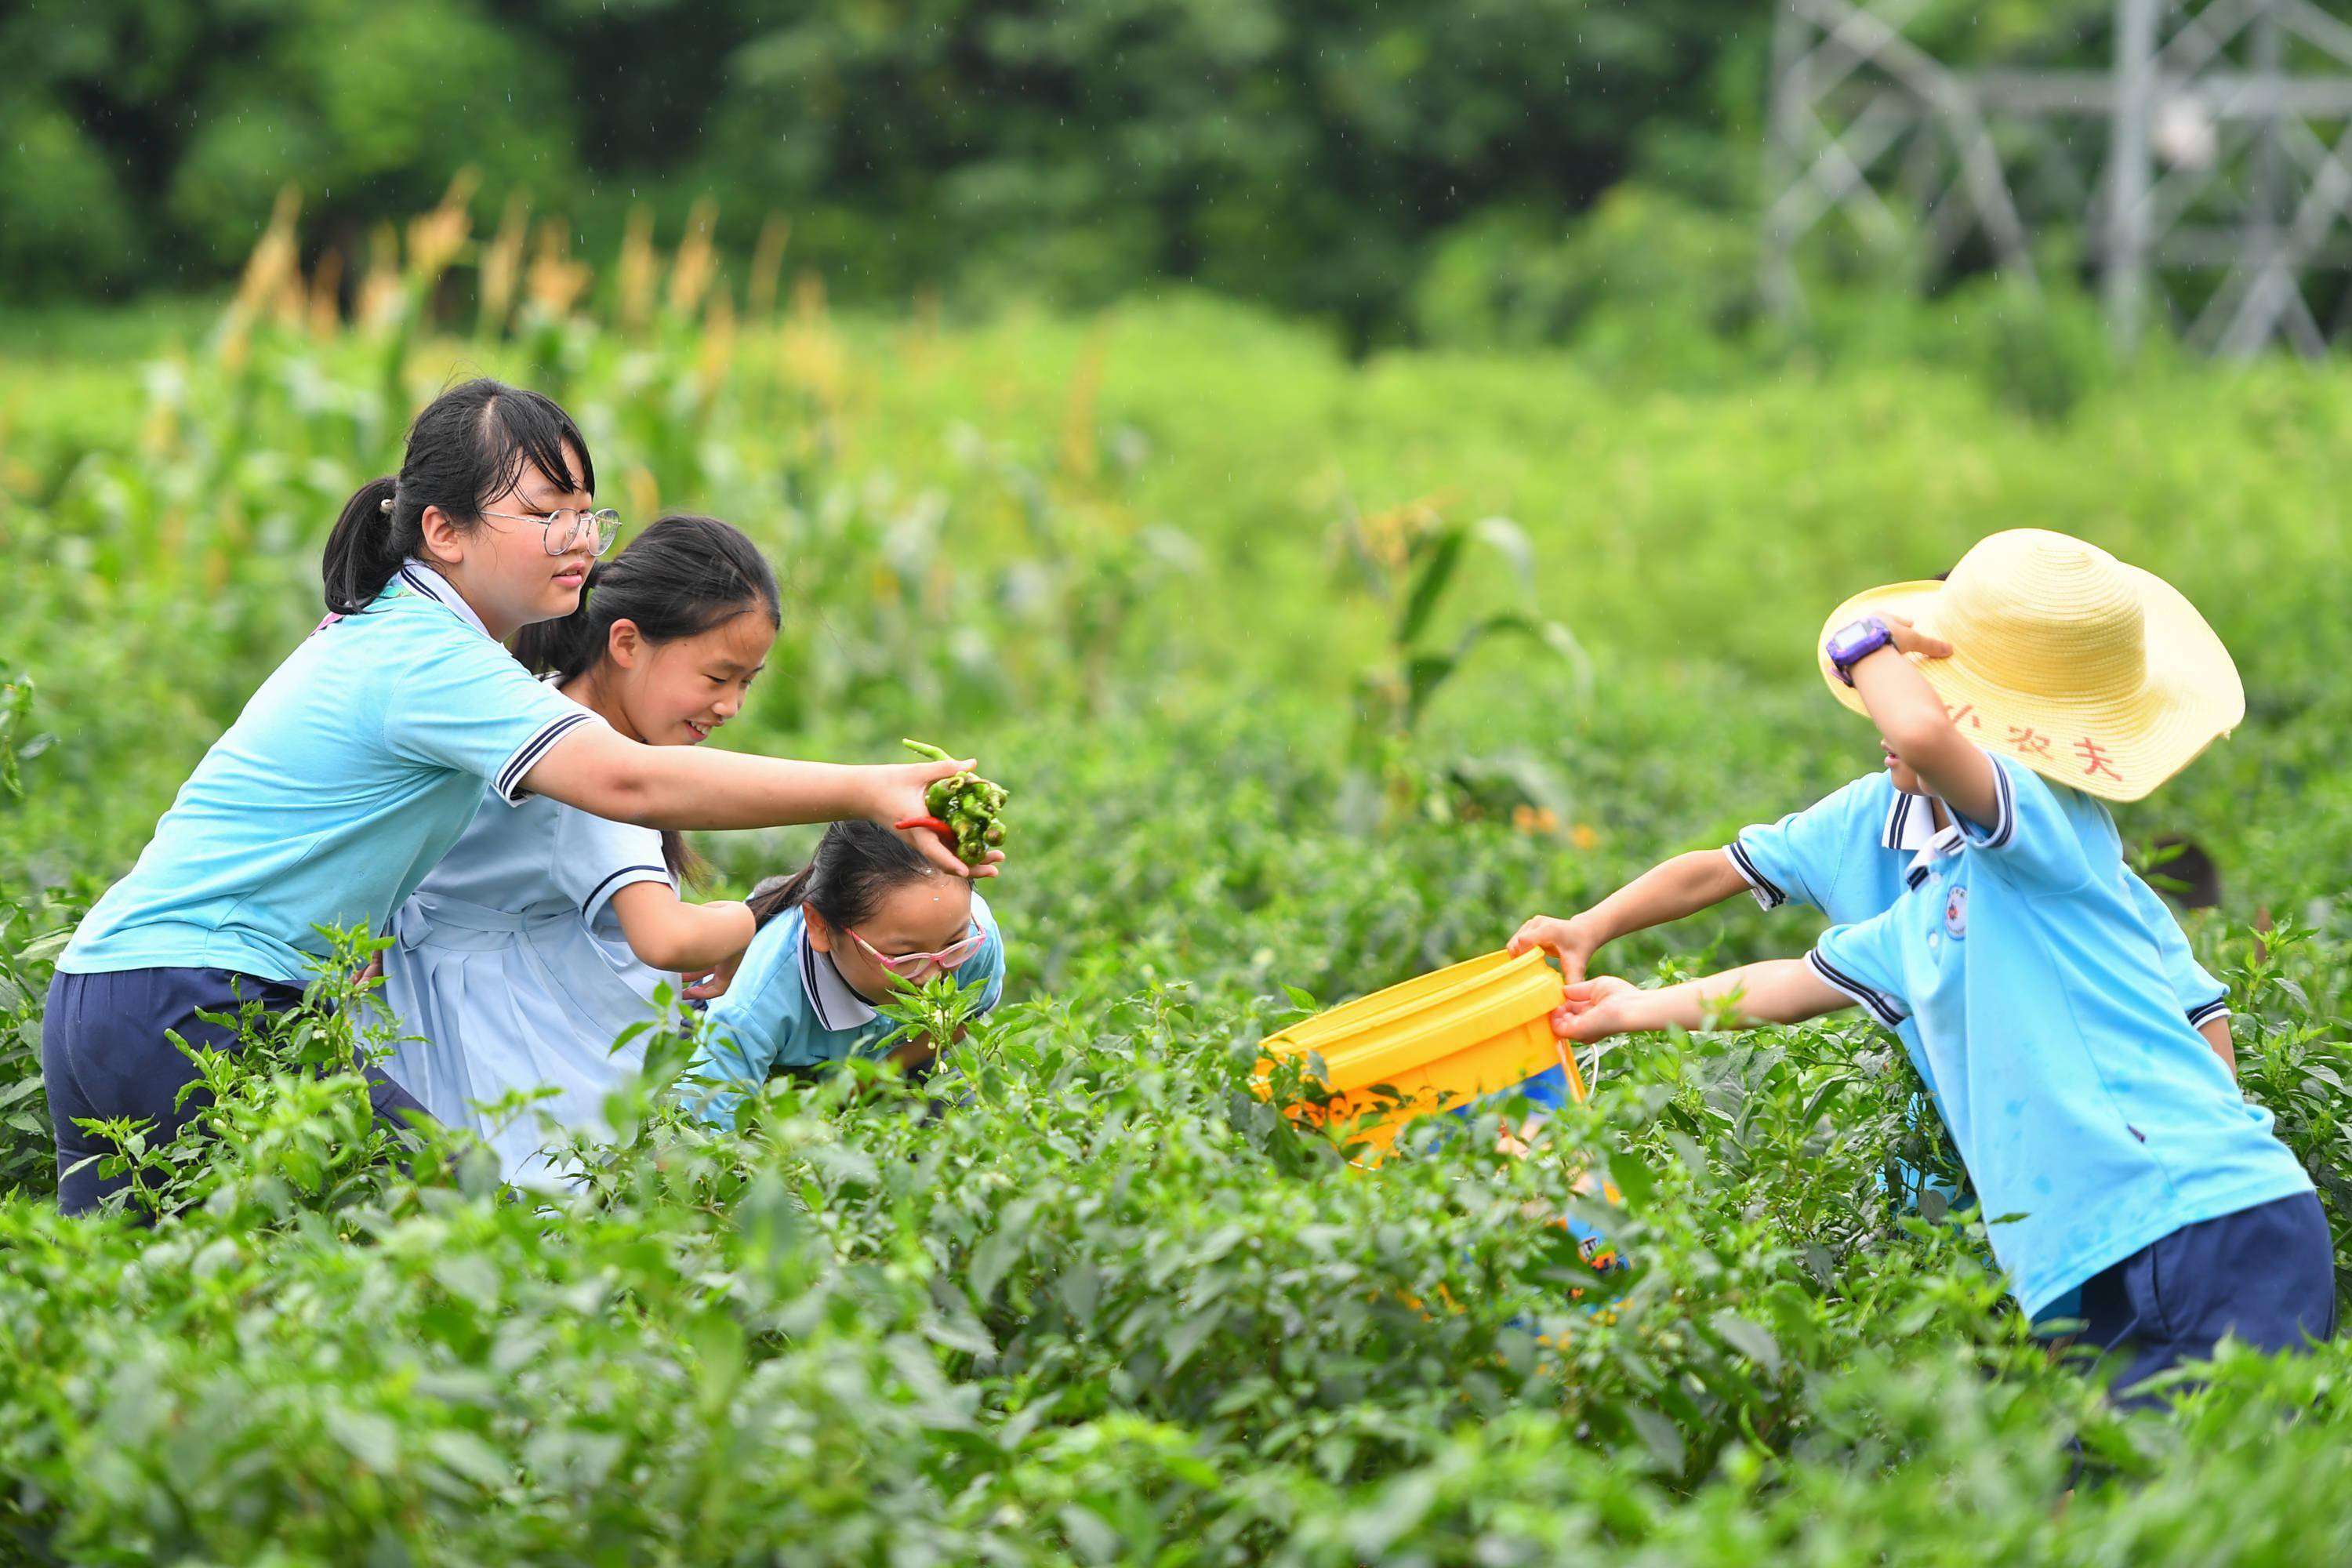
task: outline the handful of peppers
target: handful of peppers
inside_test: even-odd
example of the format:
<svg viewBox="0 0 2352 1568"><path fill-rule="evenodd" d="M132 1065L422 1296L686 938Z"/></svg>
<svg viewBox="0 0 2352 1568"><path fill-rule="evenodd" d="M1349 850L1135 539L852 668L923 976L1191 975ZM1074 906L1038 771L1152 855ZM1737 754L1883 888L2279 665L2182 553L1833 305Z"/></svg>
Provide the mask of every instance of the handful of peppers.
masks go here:
<svg viewBox="0 0 2352 1568"><path fill-rule="evenodd" d="M989 850L1003 844L1006 828L1000 816L1008 796L1004 788L967 770L932 783L925 794L930 816L908 818L897 824L898 828L929 827L949 840L960 858L972 866L983 862ZM950 754L936 747L908 739L902 742L919 756L934 761L952 761Z"/></svg>

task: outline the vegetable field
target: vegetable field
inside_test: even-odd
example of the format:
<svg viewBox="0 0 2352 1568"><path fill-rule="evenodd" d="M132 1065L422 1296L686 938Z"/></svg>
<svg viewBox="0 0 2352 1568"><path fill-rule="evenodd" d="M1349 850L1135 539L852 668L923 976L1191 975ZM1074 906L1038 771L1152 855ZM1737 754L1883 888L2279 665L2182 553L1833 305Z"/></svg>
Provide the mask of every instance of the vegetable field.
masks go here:
<svg viewBox="0 0 2352 1568"><path fill-rule="evenodd" d="M2236 650L2251 699L2244 730L2121 823L2134 843L2185 834L2218 861L2224 905L2188 922L2200 957L2231 983L2242 1080L2316 1177L2350 1284L2351 625L2343 591L2352 374L2150 365L2037 421L1965 366L1897 358L1652 376L1554 357L1402 353L1351 362L1324 335L1195 296L1142 299L1093 318L835 317L814 279L717 287L709 254L633 249L605 274L516 233L480 245L464 311L446 308L463 218L422 219L339 310L274 230L235 300L132 330L0 338L0 1531L12 1561L84 1563L1553 1563L2342 1562L2352 1534L2352 1347L2278 1362L2231 1350L2174 1409L2122 1416L2006 1305L1974 1214L1909 1213L1896 1172L1953 1166L1898 1047L1853 1014L1819 1026L1620 1042L1585 1064L1597 1089L1511 1161L1487 1121L1425 1130L1372 1170L1251 1093L1260 1039L1308 1010L1498 946L1528 913L1572 911L1652 861L1802 805L1876 763L1874 738L1820 689L1811 639L1852 589L1942 570L1983 532L2032 522L2083 533L2182 585ZM460 1143L386 1162L357 1079L299 1073L348 1026L324 1016L215 1075L226 1133L203 1150L139 1150L173 1197L158 1224L58 1218L37 1052L41 1000L62 932L133 857L204 748L319 615L317 549L341 500L392 464L407 416L455 373L499 373L562 400L594 442L602 505L712 511L761 540L787 584L782 633L729 745L877 762L927 736L1003 786L1012 861L990 894L1007 938L1011 995L919 1092L866 1076L772 1089L746 1132L714 1134L675 1109L676 1048L616 1104L617 1142L577 1144L568 1197L519 1201ZM1743 906L1627 942L1606 964L1639 977L1803 950L1812 927ZM798 863L809 832L706 837L730 891ZM1597 1276L1554 1215L1599 1226L1633 1267ZM1618 1201L1571 1192L1602 1171Z"/></svg>

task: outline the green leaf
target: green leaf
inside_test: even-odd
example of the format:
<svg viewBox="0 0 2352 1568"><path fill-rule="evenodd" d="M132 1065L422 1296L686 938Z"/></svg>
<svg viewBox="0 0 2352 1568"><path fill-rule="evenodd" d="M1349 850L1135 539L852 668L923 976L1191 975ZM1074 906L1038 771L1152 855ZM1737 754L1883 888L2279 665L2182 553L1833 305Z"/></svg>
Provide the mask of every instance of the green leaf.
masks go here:
<svg viewBox="0 0 2352 1568"><path fill-rule="evenodd" d="M1226 1312L1223 1305L1215 1305L1198 1311L1180 1323L1166 1335L1162 1347L1167 1358L1162 1375L1173 1376L1191 1358L1223 1321Z"/></svg>
<svg viewBox="0 0 2352 1568"><path fill-rule="evenodd" d="M1725 1342L1759 1366L1769 1375L1778 1376L1782 1363L1781 1351L1774 1338L1763 1328L1726 1308L1710 1318L1711 1326Z"/></svg>
<svg viewBox="0 0 2352 1568"><path fill-rule="evenodd" d="M503 1294L501 1276L492 1261L478 1253L462 1252L436 1256L428 1270L436 1281L453 1296L485 1312L496 1310Z"/></svg>
<svg viewBox="0 0 2352 1568"><path fill-rule="evenodd" d="M1797 1120L1798 1126L1810 1130L1819 1121L1826 1105L1841 1091L1855 1079L1846 1075L1836 1075L1819 1085L1808 1098Z"/></svg>
<svg viewBox="0 0 2352 1568"><path fill-rule="evenodd" d="M1453 675L1459 662L1454 656L1440 654L1417 655L1408 660L1405 670L1407 685L1404 721L1408 730L1416 726L1420 713L1432 695Z"/></svg>
<svg viewBox="0 0 2352 1568"><path fill-rule="evenodd" d="M1580 688L1589 689L1591 677L1591 659L1568 628L1556 621L1517 613L1502 613L1481 618L1466 627L1454 647L1457 659L1466 658L1475 647L1489 638L1508 635L1528 637L1559 657L1576 676Z"/></svg>
<svg viewBox="0 0 2352 1568"><path fill-rule="evenodd" d="M1399 648L1410 648L1418 641L1457 568L1465 541L1465 531L1459 524L1447 524L1415 549L1424 556L1413 577L1405 605L1399 617L1393 639Z"/></svg>
<svg viewBox="0 0 2352 1568"><path fill-rule="evenodd" d="M362 1465L379 1473L395 1471L399 1462L398 1431L393 1422L380 1415L339 1405L327 1407L321 1419L330 1436Z"/></svg>
<svg viewBox="0 0 2352 1568"><path fill-rule="evenodd" d="M1546 618L1535 623L1534 635L1543 645L1589 679L1591 668L1590 655L1568 626L1555 619Z"/></svg>
<svg viewBox="0 0 2352 1568"><path fill-rule="evenodd" d="M1686 1462L1686 1448L1683 1435L1675 1423L1661 1412L1643 1405L1634 1405L1626 1407L1625 1414L1637 1436L1663 1471L1669 1475L1680 1475Z"/></svg>
<svg viewBox="0 0 2352 1568"><path fill-rule="evenodd" d="M513 1466L485 1442L468 1431L454 1428L442 1428L430 1433L425 1441L426 1451L454 1473L486 1489L501 1489L513 1479Z"/></svg>
<svg viewBox="0 0 2352 1568"><path fill-rule="evenodd" d="M50 933L37 939L19 951L18 960L27 965L52 962L69 942L73 934L71 929Z"/></svg>
<svg viewBox="0 0 2352 1568"><path fill-rule="evenodd" d="M1099 1299L1100 1279L1098 1272L1091 1264L1080 1262L1068 1268L1056 1282L1056 1292L1073 1318L1083 1323L1091 1322Z"/></svg>
<svg viewBox="0 0 2352 1568"><path fill-rule="evenodd" d="M1079 1561L1091 1563L1114 1562L1122 1555L1122 1543L1116 1531L1090 1508L1076 1502L1064 1506L1057 1516L1066 1540Z"/></svg>
<svg viewBox="0 0 2352 1568"><path fill-rule="evenodd" d="M1654 1200L1655 1194L1654 1177L1645 1164L1636 1157L1622 1151L1610 1153L1608 1163L1611 1179L1622 1196L1628 1207L1645 1205Z"/></svg>
<svg viewBox="0 0 2352 1568"><path fill-rule="evenodd" d="M969 1290L976 1306L983 1310L992 1300L999 1285L1014 1264L1026 1255L1026 1241L1003 1226L984 1237L973 1250L968 1271Z"/></svg>
<svg viewBox="0 0 2352 1568"><path fill-rule="evenodd" d="M1532 598L1538 579L1536 552L1525 531L1511 519L1498 515L1484 518L1473 525L1470 531L1475 540L1502 555L1512 581Z"/></svg>
<svg viewBox="0 0 2352 1568"><path fill-rule="evenodd" d="M1426 1468L1408 1470L1381 1485L1368 1506L1349 1519L1346 1531L1350 1543L1360 1561L1375 1561L1388 1556L1398 1538L1420 1527L1438 1500L1439 1479Z"/></svg>

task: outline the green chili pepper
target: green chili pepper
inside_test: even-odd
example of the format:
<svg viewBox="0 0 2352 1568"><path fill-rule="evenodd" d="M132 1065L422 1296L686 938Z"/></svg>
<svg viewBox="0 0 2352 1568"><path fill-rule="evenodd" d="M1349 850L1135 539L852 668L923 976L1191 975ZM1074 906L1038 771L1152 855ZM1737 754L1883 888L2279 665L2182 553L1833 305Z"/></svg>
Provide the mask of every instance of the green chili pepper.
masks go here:
<svg viewBox="0 0 2352 1568"><path fill-rule="evenodd" d="M932 782L925 791L925 802L942 836L951 841L958 856L970 865L983 863L991 848L1004 842L1005 827L1000 818L1009 796L1003 786L966 771ZM909 739L903 742L910 751L930 761L953 762L952 754L934 746Z"/></svg>

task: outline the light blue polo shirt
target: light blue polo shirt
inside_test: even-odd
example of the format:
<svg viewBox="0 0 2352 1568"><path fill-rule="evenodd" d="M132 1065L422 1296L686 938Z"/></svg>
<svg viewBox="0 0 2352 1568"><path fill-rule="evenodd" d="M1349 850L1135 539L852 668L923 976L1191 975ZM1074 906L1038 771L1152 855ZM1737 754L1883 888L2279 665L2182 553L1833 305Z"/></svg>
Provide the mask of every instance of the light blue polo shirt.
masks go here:
<svg viewBox="0 0 2352 1568"><path fill-rule="evenodd" d="M381 929L467 826L488 792L513 802L531 767L565 734L600 719L535 679L496 640L445 578L412 561L362 612L326 620L262 685L185 783L131 871L97 902L58 962L59 970L89 974L153 967L213 967L302 986L330 947L314 927Z"/></svg>
<svg viewBox="0 0 2352 1568"><path fill-rule="evenodd" d="M688 1074L733 1086L698 1100L691 1090L688 1098L709 1121L731 1126L737 1106L778 1069L810 1069L869 1054L899 1026L877 1014L844 979L829 956L808 943L803 911L794 907L775 917L757 931L727 992L710 1005L703 1042ZM971 911L985 939L981 948L953 972L960 985L985 984L980 1012L992 1010L1001 999L1006 965L1001 934L984 898L973 891Z"/></svg>
<svg viewBox="0 0 2352 1568"><path fill-rule="evenodd" d="M1926 878L1882 915L1830 930L1808 959L1816 973L1892 1027L1915 1017L1948 1122L1975 1184L1995 1251L2027 1313L2034 1314L2094 1275L2179 1228L2313 1189L2296 1159L2271 1132L2271 1112L2245 1102L2231 1077L2175 1004L2158 943L2131 890L2118 835L2104 805L1995 756L2000 812L1990 825L1961 821L1958 849L1932 857Z"/></svg>
<svg viewBox="0 0 2352 1568"><path fill-rule="evenodd" d="M1806 809L1742 830L1725 852L1767 911L1790 902L1818 910L1835 924L1859 924L1890 908L1908 888L1927 876L1937 833L1929 799L1899 792L1883 769L1850 783ZM2170 994L2193 1027L2228 1013L2228 989L2198 963L2176 917L2158 894L2126 867L2126 889L2158 948ZM1895 1030L1933 1096L1937 1083L1915 1020L1906 1018Z"/></svg>

